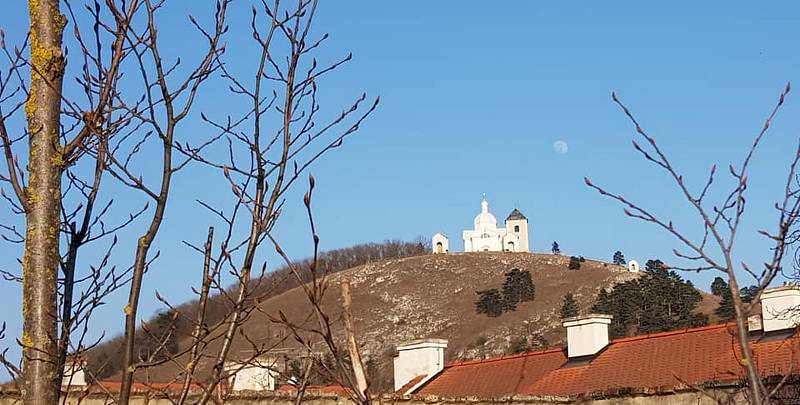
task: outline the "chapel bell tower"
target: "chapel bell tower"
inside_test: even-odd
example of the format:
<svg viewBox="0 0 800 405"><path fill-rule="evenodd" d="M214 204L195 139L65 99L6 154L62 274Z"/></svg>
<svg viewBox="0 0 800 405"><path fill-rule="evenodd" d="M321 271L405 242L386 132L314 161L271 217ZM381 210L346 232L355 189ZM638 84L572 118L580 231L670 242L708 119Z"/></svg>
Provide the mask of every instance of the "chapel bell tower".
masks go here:
<svg viewBox="0 0 800 405"><path fill-rule="evenodd" d="M516 236L518 245L513 251L522 252L530 252L529 244L528 225L528 220L516 207L505 220L507 234L512 234Z"/></svg>

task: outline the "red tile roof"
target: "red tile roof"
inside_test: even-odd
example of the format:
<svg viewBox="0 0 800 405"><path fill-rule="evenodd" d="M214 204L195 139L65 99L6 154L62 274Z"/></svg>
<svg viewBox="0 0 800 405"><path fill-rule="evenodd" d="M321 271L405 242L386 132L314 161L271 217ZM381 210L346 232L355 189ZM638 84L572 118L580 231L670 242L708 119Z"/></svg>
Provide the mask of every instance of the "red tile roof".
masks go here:
<svg viewBox="0 0 800 405"><path fill-rule="evenodd" d="M343 395L350 395L348 389L340 385L309 385L305 387L305 392L310 393L323 393ZM288 392L297 392L297 387L293 385L288 384L284 384L277 387L275 391Z"/></svg>
<svg viewBox="0 0 800 405"><path fill-rule="evenodd" d="M614 340L587 364L567 364L566 352L562 348L484 360L449 364L441 372L414 393L454 397L472 396L493 397L516 394L537 395L572 395L628 389L657 389L681 387L690 384L713 382L734 382L743 379L743 369L739 364L740 354L734 334L733 323ZM750 343L763 377L782 375L789 371L793 362L795 373L800 367L800 333L787 338L754 340Z"/></svg>
<svg viewBox="0 0 800 405"><path fill-rule="evenodd" d="M424 380L427 376L426 374L422 374L424 375L419 375L413 378L408 382L397 390L396 391L397 393L404 394L406 393L413 388L418 384Z"/></svg>

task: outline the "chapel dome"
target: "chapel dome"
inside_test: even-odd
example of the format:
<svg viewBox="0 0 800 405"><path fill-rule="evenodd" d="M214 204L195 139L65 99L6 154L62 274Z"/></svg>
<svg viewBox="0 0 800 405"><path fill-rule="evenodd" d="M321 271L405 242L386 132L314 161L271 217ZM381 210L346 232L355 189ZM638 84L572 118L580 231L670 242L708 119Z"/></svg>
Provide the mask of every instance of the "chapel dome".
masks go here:
<svg viewBox="0 0 800 405"><path fill-rule="evenodd" d="M488 202L484 199L481 203L481 213L476 216L474 220L474 225L476 230L481 229L496 229L496 225L497 221L495 217L488 210Z"/></svg>

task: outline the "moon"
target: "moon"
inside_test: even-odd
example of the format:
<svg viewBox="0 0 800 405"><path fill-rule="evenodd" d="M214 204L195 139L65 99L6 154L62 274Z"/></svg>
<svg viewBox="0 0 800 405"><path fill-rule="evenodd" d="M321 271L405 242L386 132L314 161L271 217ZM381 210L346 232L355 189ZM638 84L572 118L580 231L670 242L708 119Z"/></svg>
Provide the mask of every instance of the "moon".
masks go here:
<svg viewBox="0 0 800 405"><path fill-rule="evenodd" d="M562 154L566 154L568 151L568 144L562 140L559 140L553 143L553 150L557 153Z"/></svg>

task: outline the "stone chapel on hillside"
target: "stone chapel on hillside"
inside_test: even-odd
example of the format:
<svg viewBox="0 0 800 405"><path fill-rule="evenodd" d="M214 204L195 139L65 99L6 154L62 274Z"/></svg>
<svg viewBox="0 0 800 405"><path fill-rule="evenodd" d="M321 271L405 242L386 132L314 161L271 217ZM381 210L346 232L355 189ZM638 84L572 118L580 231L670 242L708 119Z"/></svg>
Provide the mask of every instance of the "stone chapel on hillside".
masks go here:
<svg viewBox="0 0 800 405"><path fill-rule="evenodd" d="M474 218L474 230L463 230L464 252L502 251L513 252L529 252L528 222L526 217L516 208L509 214L505 221L506 228L497 228L497 219L488 211L488 203L484 195L481 205L481 212ZM449 240L444 234L438 233L432 237L432 245L433 253L447 253L449 249Z"/></svg>

